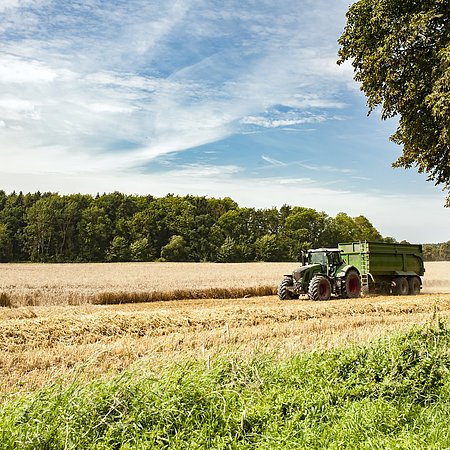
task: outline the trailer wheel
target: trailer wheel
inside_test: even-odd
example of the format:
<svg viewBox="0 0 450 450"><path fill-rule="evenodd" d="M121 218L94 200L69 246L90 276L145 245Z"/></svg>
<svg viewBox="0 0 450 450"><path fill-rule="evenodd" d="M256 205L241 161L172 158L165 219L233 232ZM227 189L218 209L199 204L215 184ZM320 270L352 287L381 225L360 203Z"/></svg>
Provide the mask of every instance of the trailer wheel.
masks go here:
<svg viewBox="0 0 450 450"><path fill-rule="evenodd" d="M408 295L409 291L409 289L408 280L404 277L398 277L393 280L395 285L393 289L393 293L396 295Z"/></svg>
<svg viewBox="0 0 450 450"><path fill-rule="evenodd" d="M409 291L409 295L418 295L420 292L421 285L420 281L418 277L409 277L408 279Z"/></svg>
<svg viewBox="0 0 450 450"><path fill-rule="evenodd" d="M277 290L278 296L280 300L289 300L295 298L287 288L289 286L293 286L293 280L290 278L285 277L280 283Z"/></svg>
<svg viewBox="0 0 450 450"><path fill-rule="evenodd" d="M349 270L346 275L345 280L345 296L348 298L355 298L360 297L361 293L361 282L360 278L358 274L355 270Z"/></svg>
<svg viewBox="0 0 450 450"><path fill-rule="evenodd" d="M314 276L309 285L308 291L308 295L311 300L329 300L331 296L331 286L330 282L326 277L320 276Z"/></svg>

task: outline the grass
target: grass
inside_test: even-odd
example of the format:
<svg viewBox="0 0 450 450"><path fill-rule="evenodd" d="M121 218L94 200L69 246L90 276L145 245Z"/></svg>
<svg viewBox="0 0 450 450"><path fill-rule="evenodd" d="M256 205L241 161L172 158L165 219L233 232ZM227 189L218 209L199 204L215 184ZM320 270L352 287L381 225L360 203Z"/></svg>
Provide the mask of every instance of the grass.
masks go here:
<svg viewBox="0 0 450 450"><path fill-rule="evenodd" d="M161 371L152 370L151 363L142 363L139 368L127 371L107 381L99 380L89 383L56 384L4 404L0 412L0 436L3 449L130 449L134 448L201 449L320 449L448 448L450 444L448 417L450 410L450 329L440 321L364 345L325 351L301 353L279 361L274 355L260 353L251 358L244 358L231 354L223 354L207 361L192 360L181 364L173 364Z"/></svg>

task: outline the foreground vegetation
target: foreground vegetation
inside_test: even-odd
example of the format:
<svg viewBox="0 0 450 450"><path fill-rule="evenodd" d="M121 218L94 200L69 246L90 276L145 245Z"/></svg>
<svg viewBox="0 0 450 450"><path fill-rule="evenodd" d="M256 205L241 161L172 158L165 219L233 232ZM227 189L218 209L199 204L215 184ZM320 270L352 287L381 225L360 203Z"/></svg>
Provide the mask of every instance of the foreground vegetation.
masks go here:
<svg viewBox="0 0 450 450"><path fill-rule="evenodd" d="M278 362L275 357L261 354L247 360L228 354L206 361L195 361L171 366L157 373L151 370L148 363L106 381L97 381L86 384L75 382L68 386L56 384L3 405L0 414L0 434L3 449L85 448L94 449L133 448L285 448L447 448L450 444L448 417L450 410L450 328L437 321L433 324L363 346L355 346L338 350L303 353Z"/></svg>

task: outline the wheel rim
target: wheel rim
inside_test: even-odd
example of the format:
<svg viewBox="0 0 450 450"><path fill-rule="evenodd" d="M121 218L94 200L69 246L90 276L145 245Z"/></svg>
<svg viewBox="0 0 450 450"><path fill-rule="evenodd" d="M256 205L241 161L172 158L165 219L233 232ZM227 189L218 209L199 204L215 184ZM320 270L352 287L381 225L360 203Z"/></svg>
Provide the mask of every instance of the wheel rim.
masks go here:
<svg viewBox="0 0 450 450"><path fill-rule="evenodd" d="M319 295L321 298L326 297L328 297L328 293L329 291L328 286L326 282L322 282L319 286Z"/></svg>
<svg viewBox="0 0 450 450"><path fill-rule="evenodd" d="M349 293L354 294L358 293L359 287L358 279L355 277L351 277L348 283L348 287Z"/></svg>

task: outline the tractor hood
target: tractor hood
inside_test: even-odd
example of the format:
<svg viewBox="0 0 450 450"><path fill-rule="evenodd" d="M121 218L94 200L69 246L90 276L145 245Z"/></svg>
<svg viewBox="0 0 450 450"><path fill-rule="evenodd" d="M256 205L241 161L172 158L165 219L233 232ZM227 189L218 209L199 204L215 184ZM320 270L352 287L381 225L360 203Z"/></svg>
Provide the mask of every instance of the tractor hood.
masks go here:
<svg viewBox="0 0 450 450"><path fill-rule="evenodd" d="M298 269L294 270L292 274L294 279L294 280L299 281L302 279L304 273L310 270L318 269L322 268L320 264L310 264L312 265L307 265L299 267Z"/></svg>

